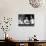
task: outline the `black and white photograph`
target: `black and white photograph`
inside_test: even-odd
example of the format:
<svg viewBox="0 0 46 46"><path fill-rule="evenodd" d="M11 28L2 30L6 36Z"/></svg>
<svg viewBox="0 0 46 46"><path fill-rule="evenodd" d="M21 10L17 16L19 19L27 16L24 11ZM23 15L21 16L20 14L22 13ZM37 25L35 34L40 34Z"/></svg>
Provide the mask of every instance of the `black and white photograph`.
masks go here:
<svg viewBox="0 0 46 46"><path fill-rule="evenodd" d="M34 24L34 14L19 14L18 17L18 25L21 26L34 26L35 22Z"/></svg>

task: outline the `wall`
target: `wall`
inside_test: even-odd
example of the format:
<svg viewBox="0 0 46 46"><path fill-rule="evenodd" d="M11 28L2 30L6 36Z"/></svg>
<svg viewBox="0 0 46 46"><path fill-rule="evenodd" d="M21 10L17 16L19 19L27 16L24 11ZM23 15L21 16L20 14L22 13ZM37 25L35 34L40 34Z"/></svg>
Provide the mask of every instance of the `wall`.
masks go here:
<svg viewBox="0 0 46 46"><path fill-rule="evenodd" d="M13 17L13 20L12 25L10 31L7 32L9 33L18 40L26 40L30 38L28 37L32 37L35 33L36 34L38 39L41 40L46 40L45 35L46 34L45 31L45 18L46 12L45 14L46 10L46 7L43 3L42 7L37 8L33 8L32 5L31 7L28 0L0 0L0 18L5 16L8 17ZM19 27L18 24L18 14L34 14L35 16L35 26L33 27ZM0 36L1 35L2 35L2 32L4 34L1 30L0 32ZM5 39L1 36L0 37L0 39Z"/></svg>

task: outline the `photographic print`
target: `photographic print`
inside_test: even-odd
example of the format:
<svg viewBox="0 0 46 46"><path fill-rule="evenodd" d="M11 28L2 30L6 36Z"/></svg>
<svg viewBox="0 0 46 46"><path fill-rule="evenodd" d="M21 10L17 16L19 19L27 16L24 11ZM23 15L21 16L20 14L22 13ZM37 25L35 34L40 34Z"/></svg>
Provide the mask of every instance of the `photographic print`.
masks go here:
<svg viewBox="0 0 46 46"><path fill-rule="evenodd" d="M34 14L19 14L18 17L18 22L19 20L18 25L21 26L34 26Z"/></svg>

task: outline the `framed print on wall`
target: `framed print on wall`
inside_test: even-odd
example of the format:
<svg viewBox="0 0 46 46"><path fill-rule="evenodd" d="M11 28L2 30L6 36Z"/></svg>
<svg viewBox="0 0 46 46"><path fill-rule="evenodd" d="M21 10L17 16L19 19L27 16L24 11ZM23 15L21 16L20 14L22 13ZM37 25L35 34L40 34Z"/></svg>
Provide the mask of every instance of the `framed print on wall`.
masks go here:
<svg viewBox="0 0 46 46"><path fill-rule="evenodd" d="M21 26L34 26L35 25L34 21L35 17L34 19L34 14L18 14L18 22L19 20L18 25Z"/></svg>

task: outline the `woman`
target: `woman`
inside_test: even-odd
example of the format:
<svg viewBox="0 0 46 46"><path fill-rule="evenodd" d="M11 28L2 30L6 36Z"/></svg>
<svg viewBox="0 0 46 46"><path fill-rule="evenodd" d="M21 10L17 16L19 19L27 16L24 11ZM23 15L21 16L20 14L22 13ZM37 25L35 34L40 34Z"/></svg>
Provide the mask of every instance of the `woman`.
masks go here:
<svg viewBox="0 0 46 46"><path fill-rule="evenodd" d="M24 22L24 24L30 24L29 21L28 17L25 17Z"/></svg>

